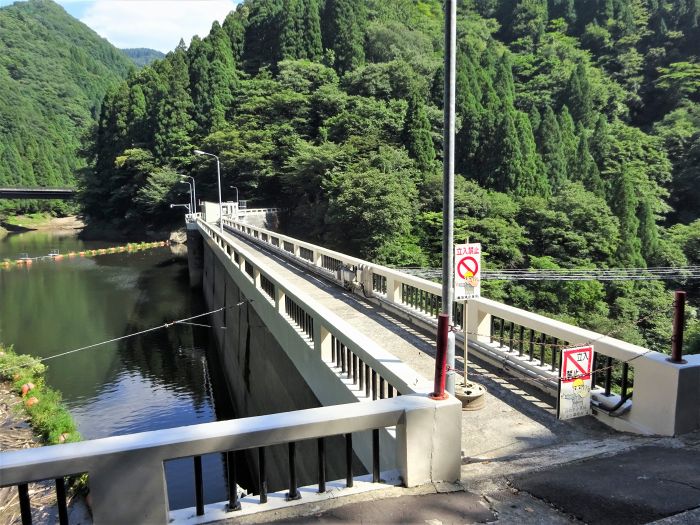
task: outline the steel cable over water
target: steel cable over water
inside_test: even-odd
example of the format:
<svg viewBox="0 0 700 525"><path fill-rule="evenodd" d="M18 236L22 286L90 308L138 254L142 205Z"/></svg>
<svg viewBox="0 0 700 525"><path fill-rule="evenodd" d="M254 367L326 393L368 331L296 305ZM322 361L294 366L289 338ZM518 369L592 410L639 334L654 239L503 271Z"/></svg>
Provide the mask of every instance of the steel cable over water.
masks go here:
<svg viewBox="0 0 700 525"><path fill-rule="evenodd" d="M250 299L228 307L224 307L200 314L166 323L154 327L129 334L108 340L96 343L64 352L57 354L41 358L37 358L38 362L43 362L100 346L134 337L158 330L168 328L178 324L199 326L206 327L211 327L210 325L206 325L194 323L189 323L188 321L230 309L239 307L250 302ZM22 367L19 365L0 370L5 373Z"/></svg>

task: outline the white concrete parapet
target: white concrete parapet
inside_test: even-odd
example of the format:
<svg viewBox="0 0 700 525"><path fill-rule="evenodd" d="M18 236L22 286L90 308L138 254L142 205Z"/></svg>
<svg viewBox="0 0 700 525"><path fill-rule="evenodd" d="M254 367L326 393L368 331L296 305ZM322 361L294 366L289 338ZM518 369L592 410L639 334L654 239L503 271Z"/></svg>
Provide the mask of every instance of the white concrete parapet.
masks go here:
<svg viewBox="0 0 700 525"><path fill-rule="evenodd" d="M207 240L220 248L216 253L229 269L244 269L231 277L243 277L235 281L246 297L251 298L259 294L267 298L267 304L256 304L256 310L273 332L284 340L284 349L312 388L319 382L316 367L310 367L307 375L303 365L309 346L313 348L318 359L330 364L330 336L334 338L348 349L402 394L418 393L427 394L432 392L432 384L402 362L398 362L394 356L325 307L280 280L258 264L253 256L242 244L233 242L227 234L221 235L217 229L200 220L200 229ZM284 298L289 298L313 319L314 333L305 336L293 322L284 318ZM262 277L274 287L274 298L263 290ZM314 392L321 400L331 389L320 387ZM334 402L349 402L352 398L328 399L324 404ZM245 272L245 265L250 265L252 275ZM358 400L366 399L358 393L354 393Z"/></svg>
<svg viewBox="0 0 700 525"><path fill-rule="evenodd" d="M423 395L407 395L374 402L325 407L168 429L67 444L0 453L0 486L9 486L47 479L54 479L73 474L88 473L95 524L168 524L170 517L163 463L172 459L261 447L395 426L398 446L397 460L402 482L409 487L429 482L458 480L460 475L460 422L461 404L456 400L434 401Z"/></svg>

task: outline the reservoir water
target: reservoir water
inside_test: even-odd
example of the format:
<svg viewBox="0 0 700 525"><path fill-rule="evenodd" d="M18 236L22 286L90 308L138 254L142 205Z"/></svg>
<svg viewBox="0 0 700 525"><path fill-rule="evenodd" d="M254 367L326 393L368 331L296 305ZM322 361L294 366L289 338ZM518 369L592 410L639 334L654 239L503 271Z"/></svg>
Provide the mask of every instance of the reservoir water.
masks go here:
<svg viewBox="0 0 700 525"><path fill-rule="evenodd" d="M186 256L176 255L168 246L139 252L107 254L88 258L65 258L59 261L38 261L28 266L0 270L0 341L15 348L16 352L46 357L131 334L206 311L201 292L189 288ZM172 327L98 346L47 361L47 382L62 393L64 401L76 421L84 440L234 418L208 328L189 324L179 324ZM45 255L55 248L62 253L115 246L120 243L80 240L73 234L37 231L8 235L0 239L0 259L16 259L21 252L31 257ZM194 506L194 479L192 459L184 459L166 463L166 472L170 505L172 509ZM203 458L206 503L226 500L225 471L222 455L215 454ZM192 321L206 326L208 317Z"/></svg>

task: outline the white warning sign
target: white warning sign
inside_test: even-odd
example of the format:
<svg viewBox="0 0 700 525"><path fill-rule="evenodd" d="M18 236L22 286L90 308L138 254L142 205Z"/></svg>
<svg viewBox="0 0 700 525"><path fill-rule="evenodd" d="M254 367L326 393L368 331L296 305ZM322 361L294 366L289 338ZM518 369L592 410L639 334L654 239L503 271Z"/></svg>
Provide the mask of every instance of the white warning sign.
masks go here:
<svg viewBox="0 0 700 525"><path fill-rule="evenodd" d="M455 300L461 300L480 297L481 271L481 243L470 243L466 244L455 245L455 253L454 257L455 265L455 274L454 278L455 290Z"/></svg>
<svg viewBox="0 0 700 525"><path fill-rule="evenodd" d="M566 420L591 414L591 395L593 346L578 347L562 350L560 374L560 386L557 410L559 419Z"/></svg>

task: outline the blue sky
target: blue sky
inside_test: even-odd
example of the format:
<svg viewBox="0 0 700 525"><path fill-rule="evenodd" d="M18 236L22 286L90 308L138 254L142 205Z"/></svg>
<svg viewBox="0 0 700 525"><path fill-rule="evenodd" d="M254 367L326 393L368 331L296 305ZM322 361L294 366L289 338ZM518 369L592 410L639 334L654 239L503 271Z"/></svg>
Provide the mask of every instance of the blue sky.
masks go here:
<svg viewBox="0 0 700 525"><path fill-rule="evenodd" d="M80 20L119 48L136 47L146 47L168 52L176 46L182 37L188 45L193 35L206 36L214 20L221 22L230 11L234 9L239 0L56 0L70 14ZM14 3L14 0L0 0L0 7Z"/></svg>

